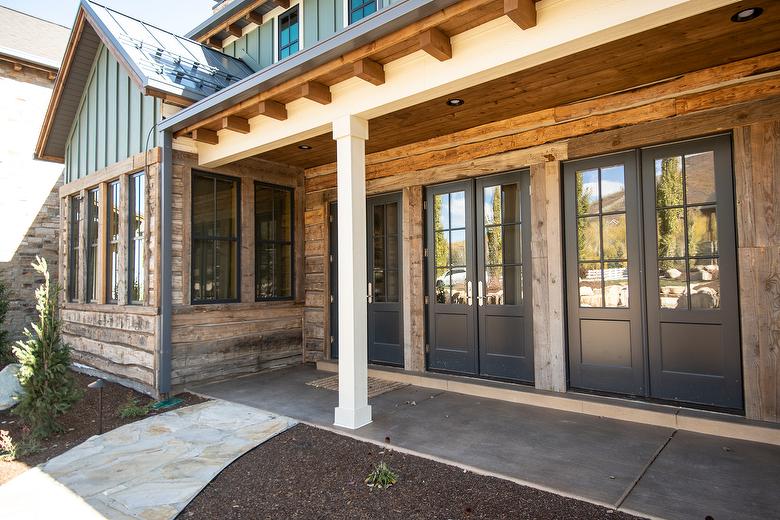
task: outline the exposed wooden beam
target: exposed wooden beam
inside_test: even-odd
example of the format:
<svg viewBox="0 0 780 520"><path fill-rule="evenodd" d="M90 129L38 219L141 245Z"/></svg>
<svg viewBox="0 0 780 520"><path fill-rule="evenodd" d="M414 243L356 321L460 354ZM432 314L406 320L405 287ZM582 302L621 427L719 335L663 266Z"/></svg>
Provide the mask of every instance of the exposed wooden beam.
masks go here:
<svg viewBox="0 0 780 520"><path fill-rule="evenodd" d="M247 20L254 23L258 25L262 25L263 21L263 16L254 11L250 11L246 16Z"/></svg>
<svg viewBox="0 0 780 520"><path fill-rule="evenodd" d="M247 119L233 115L223 117L222 122L222 129L226 129L234 131L239 133L246 134L250 132L250 125Z"/></svg>
<svg viewBox="0 0 780 520"><path fill-rule="evenodd" d="M528 29L536 26L537 22L536 9L534 0L504 0L504 14L510 18L514 22L522 29Z"/></svg>
<svg viewBox="0 0 780 520"><path fill-rule="evenodd" d="M258 113L278 120L287 120L287 113L285 105L273 100L266 100L259 103L258 108Z"/></svg>
<svg viewBox="0 0 780 520"><path fill-rule="evenodd" d="M16 61L13 65L13 69L17 72L22 71L23 68L21 64L17 62Z"/></svg>
<svg viewBox="0 0 780 520"><path fill-rule="evenodd" d="M376 62L366 58L356 61L353 66L354 75L357 77L375 85L382 85L385 81L385 76L383 66Z"/></svg>
<svg viewBox="0 0 780 520"><path fill-rule="evenodd" d="M273 0L273 2L272 3L280 7L287 9L290 7L290 1L288 0Z"/></svg>
<svg viewBox="0 0 780 520"><path fill-rule="evenodd" d="M328 86L318 82L312 81L302 84L302 97L306 98L321 104L329 104L332 100L330 89Z"/></svg>
<svg viewBox="0 0 780 520"><path fill-rule="evenodd" d="M452 58L452 50L450 38L438 28L431 28L421 33L419 37L420 49L432 56L440 61L444 61Z"/></svg>
<svg viewBox="0 0 780 520"><path fill-rule="evenodd" d="M207 45L221 49L222 47L222 39L216 36L212 36L207 39L206 43Z"/></svg>
<svg viewBox="0 0 780 520"><path fill-rule="evenodd" d="M240 38L242 36L243 32L241 27L235 23L231 23L226 26L226 31L233 35Z"/></svg>
<svg viewBox="0 0 780 520"><path fill-rule="evenodd" d="M217 132L206 128L198 128L192 132L192 137L195 141L203 143L215 145L218 144L219 140Z"/></svg>

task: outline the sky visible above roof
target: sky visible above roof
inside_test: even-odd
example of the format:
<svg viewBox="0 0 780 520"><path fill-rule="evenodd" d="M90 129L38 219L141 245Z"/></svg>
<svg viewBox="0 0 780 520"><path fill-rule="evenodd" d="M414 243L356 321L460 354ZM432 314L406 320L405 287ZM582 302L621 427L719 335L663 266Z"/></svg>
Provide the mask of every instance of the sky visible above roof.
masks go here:
<svg viewBox="0 0 780 520"><path fill-rule="evenodd" d="M108 7L175 33L182 35L188 32L212 15L212 8L215 0L104 0L100 2ZM0 6L5 6L62 25L70 27L75 19L78 6L78 0L0 0Z"/></svg>

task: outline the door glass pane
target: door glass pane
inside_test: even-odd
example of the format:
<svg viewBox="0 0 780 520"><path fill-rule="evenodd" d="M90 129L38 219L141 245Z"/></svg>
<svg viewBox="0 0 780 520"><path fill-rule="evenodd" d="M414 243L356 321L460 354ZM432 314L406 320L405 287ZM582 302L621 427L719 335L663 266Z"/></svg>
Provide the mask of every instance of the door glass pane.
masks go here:
<svg viewBox="0 0 780 520"><path fill-rule="evenodd" d="M603 271L604 281L604 306L614 308L627 308L629 304L628 267L627 262L607 262Z"/></svg>
<svg viewBox="0 0 780 520"><path fill-rule="evenodd" d="M659 273L659 291L660 307L663 309L688 309L686 275L687 269L685 264L685 260L660 260L658 269Z"/></svg>
<svg viewBox="0 0 780 520"><path fill-rule="evenodd" d="M486 267L485 272L484 303L487 305L504 305L504 268L500 266L496 266L494 267Z"/></svg>
<svg viewBox="0 0 780 520"><path fill-rule="evenodd" d="M376 236L384 234L384 216L385 214L384 209L384 205L376 205L373 209L373 234Z"/></svg>
<svg viewBox="0 0 780 520"><path fill-rule="evenodd" d="M689 265L689 271L688 275L690 288L690 300L692 309L716 309L720 307L720 281L718 259L714 258L690 260Z"/></svg>
<svg viewBox="0 0 780 520"><path fill-rule="evenodd" d="M505 224L510 223L519 223L521 220L521 208L520 189L519 185L515 183L516 184L507 184L502 186L502 193L503 197L502 206L503 218L502 222Z"/></svg>
<svg viewBox="0 0 780 520"><path fill-rule="evenodd" d="M503 273L504 279L502 303L508 305L518 305L522 304L523 296L523 274L521 265L517 265L513 266L505 266L503 269Z"/></svg>
<svg viewBox="0 0 780 520"><path fill-rule="evenodd" d="M605 260L620 260L627 259L626 224L625 213L609 215L602 217L603 241L603 256Z"/></svg>
<svg viewBox="0 0 780 520"><path fill-rule="evenodd" d="M458 191L450 194L450 223L452 229L461 228L465 228L465 219L466 217L465 212L466 208L465 199L465 191Z"/></svg>
<svg viewBox="0 0 780 520"><path fill-rule="evenodd" d="M658 256L661 258L676 257L681 257L685 256L684 220L682 208L673 208L667 209L657 210L657 226Z"/></svg>
<svg viewBox="0 0 780 520"><path fill-rule="evenodd" d="M597 214L599 211L599 188L598 169L582 171L576 172L576 188L577 216L592 214Z"/></svg>
<svg viewBox="0 0 780 520"><path fill-rule="evenodd" d="M398 235L387 236L387 245L386 268L391 269L399 269L398 246Z"/></svg>
<svg viewBox="0 0 780 520"><path fill-rule="evenodd" d="M578 232L578 256L579 260L600 260L600 251L601 253L600 241L599 216L592 217L582 217L577 220Z"/></svg>
<svg viewBox="0 0 780 520"><path fill-rule="evenodd" d="M622 164L610 167L601 169L601 201L603 213L621 211L625 211L625 188L624 169Z"/></svg>
<svg viewBox="0 0 780 520"><path fill-rule="evenodd" d="M600 263L580 263L578 269L579 285L580 307L603 307L602 288L602 271Z"/></svg>
<svg viewBox="0 0 780 520"><path fill-rule="evenodd" d="M447 268L435 268L436 278L435 282L436 302L444 305L449 302L451 290L451 279L450 270Z"/></svg>
<svg viewBox="0 0 780 520"><path fill-rule="evenodd" d="M434 238L435 242L435 266L448 266L451 264L450 259L450 231L437 231Z"/></svg>
<svg viewBox="0 0 780 520"><path fill-rule="evenodd" d="M502 227L498 226L485 228L485 265L498 265L503 263L503 248Z"/></svg>
<svg viewBox="0 0 780 520"><path fill-rule="evenodd" d="M656 159L655 165L656 203L657 207L666 207L683 205L682 160L680 156Z"/></svg>
<svg viewBox="0 0 780 520"><path fill-rule="evenodd" d="M398 230L398 206L396 202L386 204L386 233L389 235L397 235L399 231Z"/></svg>
<svg viewBox="0 0 780 520"><path fill-rule="evenodd" d="M373 281L373 296L375 302L385 302L385 281L384 270L380 269L374 269L373 274L374 274Z"/></svg>
<svg viewBox="0 0 780 520"><path fill-rule="evenodd" d="M398 282L399 274L397 270L389 269L385 271L386 283L386 293L385 297L387 302L399 302L399 284Z"/></svg>
<svg viewBox="0 0 780 520"><path fill-rule="evenodd" d="M458 230L456 231L451 231L451 265L458 266L466 266L466 234L465 230Z"/></svg>
<svg viewBox="0 0 780 520"><path fill-rule="evenodd" d="M520 224L503 226L502 231L503 231L504 259L505 264L522 264L522 239L521 226Z"/></svg>
<svg viewBox="0 0 780 520"><path fill-rule="evenodd" d="M383 269L385 266L385 253L384 249L385 243L384 237L380 236L378 237L374 237L373 241L374 255L374 269Z"/></svg>
<svg viewBox="0 0 780 520"><path fill-rule="evenodd" d="M685 158L686 198L688 204L710 203L716 201L714 157L714 152L708 150L708 152L686 155Z"/></svg>
<svg viewBox="0 0 780 520"><path fill-rule="evenodd" d="M718 254L718 241L716 206L701 206L687 208L688 228L688 240L689 254L692 256L706 256Z"/></svg>
<svg viewBox="0 0 780 520"><path fill-rule="evenodd" d="M484 217L485 225L490 225L499 224L502 222L501 199L501 186L490 186L483 189Z"/></svg>
<svg viewBox="0 0 780 520"><path fill-rule="evenodd" d="M450 229L449 211L450 199L448 194L434 195L434 209L433 213L434 223L434 230Z"/></svg>

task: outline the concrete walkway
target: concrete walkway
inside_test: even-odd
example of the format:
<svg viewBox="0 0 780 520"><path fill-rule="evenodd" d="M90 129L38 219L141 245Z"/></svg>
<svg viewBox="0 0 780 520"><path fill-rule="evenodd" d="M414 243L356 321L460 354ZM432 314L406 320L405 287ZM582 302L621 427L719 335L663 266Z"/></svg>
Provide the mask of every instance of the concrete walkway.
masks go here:
<svg viewBox="0 0 780 520"><path fill-rule="evenodd" d="M9 519L92 518L162 520L172 519L225 467L244 453L295 424L294 420L238 404L222 401L209 401L148 418L91 438L80 445L40 466L26 472L0 487L0 517Z"/></svg>
<svg viewBox="0 0 780 520"><path fill-rule="evenodd" d="M505 402L409 386L372 398L374 422L353 432L331 426L338 393L304 384L329 375L304 366L195 387L195 392L267 410L374 442L383 443L388 436L392 447L429 457L643 516L674 519L759 519L780 518L780 447Z"/></svg>

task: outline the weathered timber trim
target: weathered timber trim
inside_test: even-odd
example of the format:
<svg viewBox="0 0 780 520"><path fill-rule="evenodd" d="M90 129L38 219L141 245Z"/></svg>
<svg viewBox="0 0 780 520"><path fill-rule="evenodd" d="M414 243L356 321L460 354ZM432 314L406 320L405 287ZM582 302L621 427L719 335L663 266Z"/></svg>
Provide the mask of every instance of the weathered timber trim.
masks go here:
<svg viewBox="0 0 780 520"><path fill-rule="evenodd" d="M402 227L403 293L402 306L404 330L404 368L409 371L420 372L425 370L424 272L425 268L423 254L424 243L423 198L423 186L411 186L403 189L402 196Z"/></svg>
<svg viewBox="0 0 780 520"><path fill-rule="evenodd" d="M115 180L124 174L134 173L143 170L145 166L159 163L161 155L160 148L158 147L134 155L128 158L113 164L105 168L92 173L87 176L63 185L60 189L59 196L64 197L72 195L77 193L84 189L87 189L103 183Z"/></svg>

